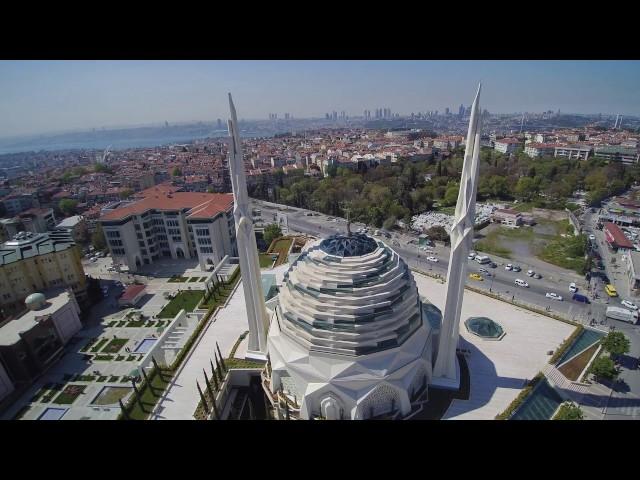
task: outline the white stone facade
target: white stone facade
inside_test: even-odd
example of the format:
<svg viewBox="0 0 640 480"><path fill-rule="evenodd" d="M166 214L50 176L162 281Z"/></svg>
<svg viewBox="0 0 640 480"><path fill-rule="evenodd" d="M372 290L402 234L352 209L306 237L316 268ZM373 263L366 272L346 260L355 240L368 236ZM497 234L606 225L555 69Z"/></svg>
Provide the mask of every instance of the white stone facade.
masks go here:
<svg viewBox="0 0 640 480"><path fill-rule="evenodd" d="M329 419L363 419L394 414L405 416L411 412L413 402L424 393L432 375L433 339L434 330L423 311L413 275L398 254L384 243L363 235L339 236L314 242L290 268L281 287L278 304L274 309L268 339L271 368L271 392L283 391L299 403L299 418L308 419L318 416Z"/></svg>

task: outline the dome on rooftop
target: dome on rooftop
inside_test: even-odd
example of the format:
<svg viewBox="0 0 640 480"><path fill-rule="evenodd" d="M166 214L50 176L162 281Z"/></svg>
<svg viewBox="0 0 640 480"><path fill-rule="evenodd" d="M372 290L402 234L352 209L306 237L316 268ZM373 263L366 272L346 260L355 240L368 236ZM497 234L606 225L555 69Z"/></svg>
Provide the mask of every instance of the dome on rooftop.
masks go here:
<svg viewBox="0 0 640 480"><path fill-rule="evenodd" d="M341 234L337 234L322 240L320 244L320 249L331 255L342 257L362 256L371 253L377 249L378 245L373 238L363 234L353 234L347 235Z"/></svg>
<svg viewBox="0 0 640 480"><path fill-rule="evenodd" d="M33 293L28 296L25 300L26 307L30 310L37 310L43 307L46 302L46 298L44 294L40 293Z"/></svg>

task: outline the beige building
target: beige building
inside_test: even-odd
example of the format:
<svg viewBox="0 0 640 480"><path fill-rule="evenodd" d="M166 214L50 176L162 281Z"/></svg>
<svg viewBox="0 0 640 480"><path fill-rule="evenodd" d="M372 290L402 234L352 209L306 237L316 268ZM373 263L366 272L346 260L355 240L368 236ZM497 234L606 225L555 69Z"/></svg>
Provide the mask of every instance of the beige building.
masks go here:
<svg viewBox="0 0 640 480"><path fill-rule="evenodd" d="M211 265L216 265L227 255L236 256L235 227L233 215L233 196L229 194L218 194L187 192L177 192L173 186L160 185L139 193L139 200L106 212L100 219L108 246L112 255L114 264L124 265L131 271L137 271L141 266L150 264L162 258L185 259L198 259L201 270L205 270Z"/></svg>
<svg viewBox="0 0 640 480"><path fill-rule="evenodd" d="M64 231L57 231L44 234L22 233L0 246L0 321L23 310L25 298L32 293L58 287L68 287L72 289L78 302L82 304L87 298L87 282L81 262L81 253L79 248L73 241L69 233Z"/></svg>

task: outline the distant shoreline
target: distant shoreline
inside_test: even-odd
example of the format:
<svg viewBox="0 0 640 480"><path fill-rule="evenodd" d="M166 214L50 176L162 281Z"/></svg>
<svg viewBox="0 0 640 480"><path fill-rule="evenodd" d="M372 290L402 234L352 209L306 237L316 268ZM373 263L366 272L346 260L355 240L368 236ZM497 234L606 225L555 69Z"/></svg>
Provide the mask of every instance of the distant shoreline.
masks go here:
<svg viewBox="0 0 640 480"><path fill-rule="evenodd" d="M36 141L22 142L0 143L0 155L36 152L49 152L73 150L105 150L108 146L110 151L125 150L130 149L159 147L173 144L188 143L198 140L222 138L228 137L225 130L211 132L207 135L173 135L143 138L117 138L76 140L61 141L55 137L44 139L41 143ZM241 132L242 137L270 137L274 134L250 132Z"/></svg>

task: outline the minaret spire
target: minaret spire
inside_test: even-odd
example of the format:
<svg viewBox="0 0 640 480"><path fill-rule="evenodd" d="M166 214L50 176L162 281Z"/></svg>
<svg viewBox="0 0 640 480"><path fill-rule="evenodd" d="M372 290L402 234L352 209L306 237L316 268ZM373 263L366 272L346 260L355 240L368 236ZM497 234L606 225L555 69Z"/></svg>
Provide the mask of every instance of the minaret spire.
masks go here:
<svg viewBox="0 0 640 480"><path fill-rule="evenodd" d="M455 211L455 217L450 235L451 241L450 257L447 278L447 287L443 317L439 338L439 347L433 373L434 379L434 384L451 388L458 388L460 380L458 370L456 366L456 351L458 342L460 317L466 276L467 256L471 246L474 230L476 196L479 173L479 160L481 125L481 120L479 100L481 88L480 83L472 107L466 143L465 154L458 198Z"/></svg>
<svg viewBox="0 0 640 480"><path fill-rule="evenodd" d="M255 235L249 209L249 199L247 191L244 163L235 107L230 92L229 101L231 117L228 124L230 138L229 151L229 166L234 198L234 215L236 227L236 238L249 327L249 335L247 353L247 358L266 360L267 346L266 338L269 321L264 299Z"/></svg>

